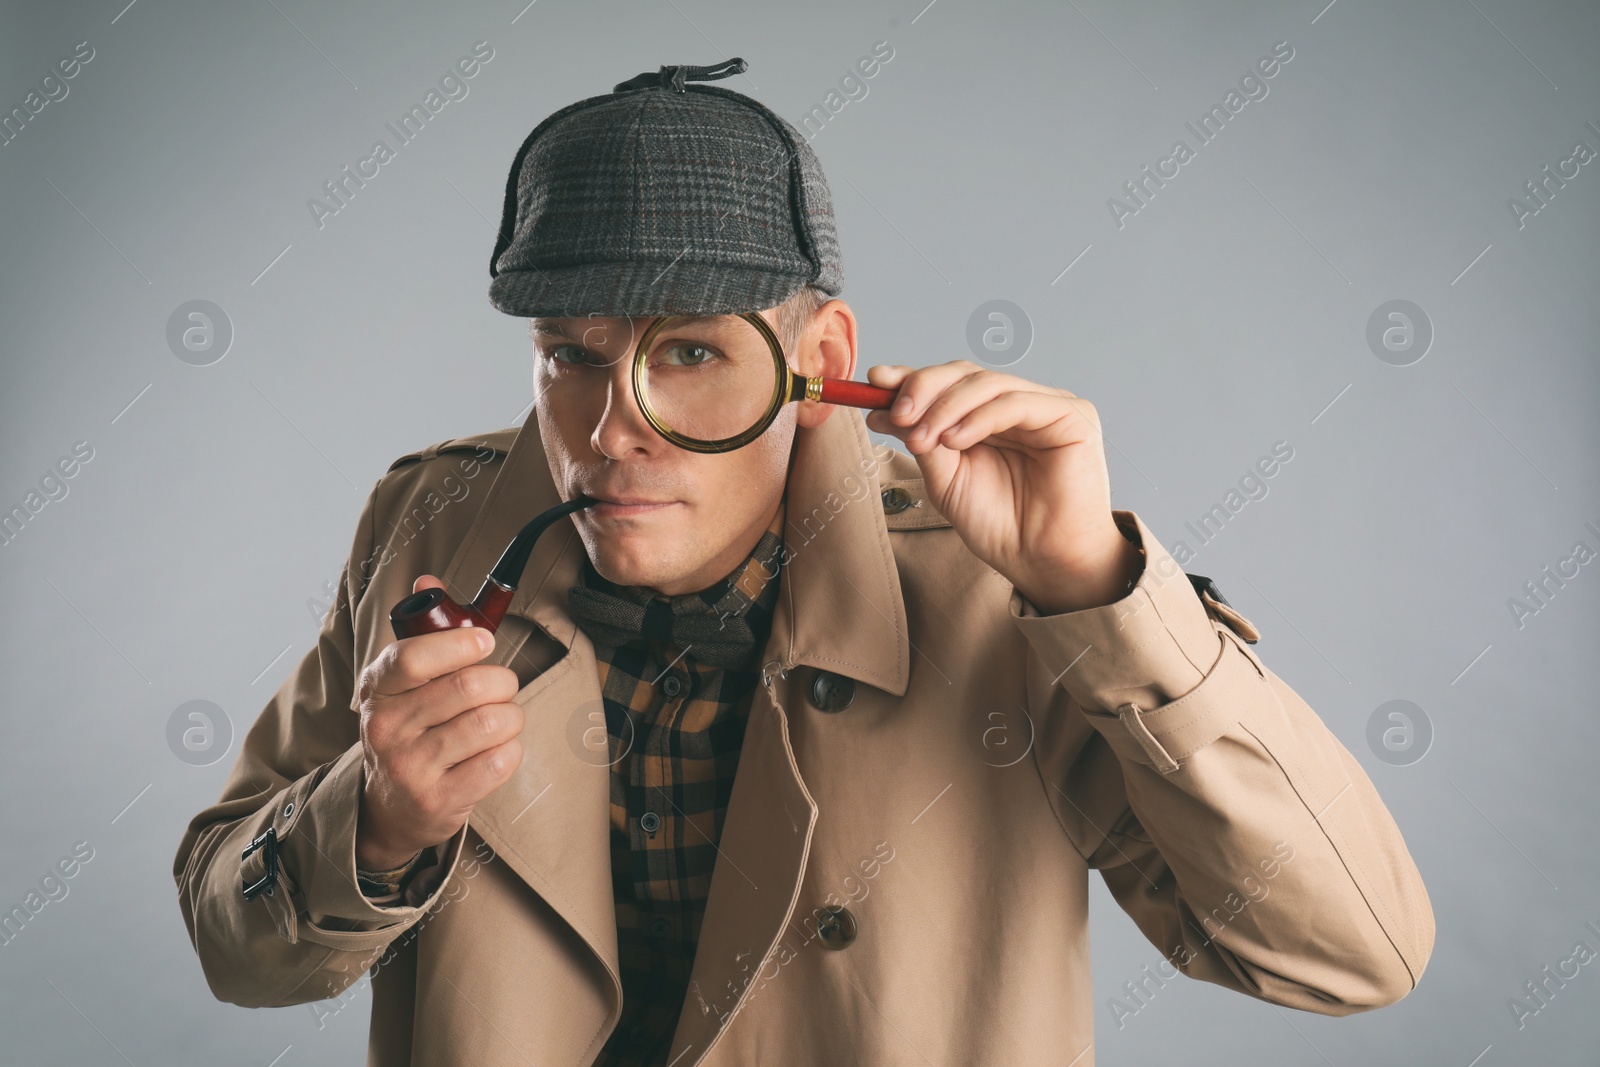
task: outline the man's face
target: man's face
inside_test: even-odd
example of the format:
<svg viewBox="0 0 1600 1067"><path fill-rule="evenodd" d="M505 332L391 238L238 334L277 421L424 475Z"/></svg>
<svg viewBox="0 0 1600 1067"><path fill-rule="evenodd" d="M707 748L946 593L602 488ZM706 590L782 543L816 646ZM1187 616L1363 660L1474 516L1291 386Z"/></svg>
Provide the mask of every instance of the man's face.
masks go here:
<svg viewBox="0 0 1600 1067"><path fill-rule="evenodd" d="M648 586L665 595L697 591L723 578L746 557L770 522L785 488L788 462L796 427L796 404L786 404L768 430L752 443L726 454L700 454L681 449L660 436L642 416L631 387L631 361L639 339L656 318L590 317L541 317L532 320L535 408L554 483L566 500L583 493L607 501L572 514L589 556L600 575L618 584ZM776 329L776 317L771 309L760 313Z"/></svg>

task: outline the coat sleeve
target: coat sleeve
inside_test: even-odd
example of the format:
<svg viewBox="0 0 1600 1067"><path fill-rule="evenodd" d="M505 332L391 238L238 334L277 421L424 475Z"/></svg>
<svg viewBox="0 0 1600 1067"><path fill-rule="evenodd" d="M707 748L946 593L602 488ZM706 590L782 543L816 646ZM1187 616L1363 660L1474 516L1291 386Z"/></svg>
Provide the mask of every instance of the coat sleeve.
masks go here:
<svg viewBox="0 0 1600 1067"><path fill-rule="evenodd" d="M1275 1003L1327 1015L1343 1015L1394 1003L1413 988L1430 955L1435 931L1430 901L1398 828L1365 772L1308 705L1239 638L1256 632L1241 615L1214 607L1232 626L1213 617L1177 563L1133 512L1114 511L1117 526L1144 551L1144 572L1125 598L1105 606L1044 617L1014 589L1010 609L1030 646L1027 683L1037 765L1061 828L1149 940L1182 972Z"/></svg>
<svg viewBox="0 0 1600 1067"><path fill-rule="evenodd" d="M333 997L351 985L424 915L452 879L467 828L433 849L435 864L409 880L401 903L380 907L362 894L356 879L354 839L364 774L358 715L351 711L357 665L353 616L374 558L374 513L381 480L367 497L350 556L342 568L339 594L323 620L316 644L273 696L249 730L219 800L194 816L183 835L172 866L181 910L208 985L218 999L249 1007L287 1006ZM272 893L245 900L241 887L266 873L264 849L242 862L243 850L269 829L276 839L278 869Z"/></svg>

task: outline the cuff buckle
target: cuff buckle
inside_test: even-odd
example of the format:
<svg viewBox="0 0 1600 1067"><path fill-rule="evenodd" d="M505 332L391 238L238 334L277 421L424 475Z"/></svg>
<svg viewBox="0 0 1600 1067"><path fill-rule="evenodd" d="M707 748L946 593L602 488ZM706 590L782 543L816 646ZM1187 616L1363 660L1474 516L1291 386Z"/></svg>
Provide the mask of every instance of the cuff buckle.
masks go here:
<svg viewBox="0 0 1600 1067"><path fill-rule="evenodd" d="M264 874L253 883L242 885L242 894L248 902L264 894L270 897L274 893L278 864L277 835L274 827L269 825L262 833L252 840L241 856L241 860L246 861L256 851L261 850L264 862Z"/></svg>

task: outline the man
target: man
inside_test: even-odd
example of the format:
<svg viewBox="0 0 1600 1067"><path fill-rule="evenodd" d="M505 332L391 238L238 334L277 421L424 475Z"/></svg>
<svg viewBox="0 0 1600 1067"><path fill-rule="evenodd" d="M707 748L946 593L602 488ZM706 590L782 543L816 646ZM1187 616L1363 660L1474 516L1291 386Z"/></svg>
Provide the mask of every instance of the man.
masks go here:
<svg viewBox="0 0 1600 1067"><path fill-rule="evenodd" d="M745 69L737 59L712 67L661 67L556 112L533 130L512 165L490 293L497 309L531 319L537 397L524 426L436 444L398 459L368 496L334 605L312 650L252 726L220 801L192 819L173 864L184 916L207 979L217 997L251 1007L310 1004L320 1021L371 981L370 1065L1093 1064L1086 900L1092 867L1161 955L1129 983L1134 1004L1180 972L1282 1005L1339 1016L1393 1003L1415 986L1434 943L1431 904L1399 832L1361 767L1251 647L1260 635L1203 577L1185 575L1138 515L1113 508L1096 409L1082 397L968 364L871 367L868 380L897 392L888 412L791 402L757 441L720 455L679 449L647 423L628 382L639 334L661 315L761 311L799 373L851 379L857 355L827 186L813 153L793 127L751 99L707 82ZM585 492L604 501L561 520L537 542L502 623L394 640L387 612L411 591L438 586L465 602L529 517ZM870 447L867 428L895 436L908 451Z"/></svg>

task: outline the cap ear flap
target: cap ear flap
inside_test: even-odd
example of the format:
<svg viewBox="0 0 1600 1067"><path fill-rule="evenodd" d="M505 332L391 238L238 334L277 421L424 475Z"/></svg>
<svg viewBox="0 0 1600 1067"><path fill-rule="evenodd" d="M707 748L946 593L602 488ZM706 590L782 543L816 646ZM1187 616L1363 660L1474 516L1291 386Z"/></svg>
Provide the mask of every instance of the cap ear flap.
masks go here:
<svg viewBox="0 0 1600 1067"><path fill-rule="evenodd" d="M524 160L535 139L547 123L541 123L525 139L514 158L507 181L501 221L489 267L491 279L497 277L497 261L511 244L516 220L517 197L520 174Z"/></svg>

